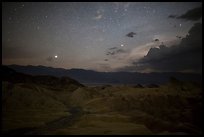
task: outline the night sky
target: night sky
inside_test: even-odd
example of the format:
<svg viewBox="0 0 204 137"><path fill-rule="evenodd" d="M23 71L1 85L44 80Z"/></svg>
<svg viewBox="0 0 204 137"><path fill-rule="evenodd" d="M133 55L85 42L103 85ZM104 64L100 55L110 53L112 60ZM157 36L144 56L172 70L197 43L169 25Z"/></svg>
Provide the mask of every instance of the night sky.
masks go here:
<svg viewBox="0 0 204 137"><path fill-rule="evenodd" d="M168 3L157 2L153 3L146 2L144 3L140 2L130 3L125 2L83 3L70 3L72 2L60 3L55 2L53 3L22 3L2 3L2 63L6 65L10 64L27 65L39 65L70 69L73 68L78 68L109 72L110 71L127 71L150 72L174 71L193 72L202 72L202 31L202 4L198 2L190 3L178 3L174 2Z"/></svg>

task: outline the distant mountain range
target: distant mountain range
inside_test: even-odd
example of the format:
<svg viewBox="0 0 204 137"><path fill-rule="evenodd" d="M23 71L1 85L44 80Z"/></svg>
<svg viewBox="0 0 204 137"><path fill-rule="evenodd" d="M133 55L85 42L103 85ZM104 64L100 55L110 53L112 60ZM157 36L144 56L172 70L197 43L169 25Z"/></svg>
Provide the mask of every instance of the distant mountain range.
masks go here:
<svg viewBox="0 0 204 137"><path fill-rule="evenodd" d="M1 77L2 81L6 81L14 84L18 83L33 84L39 85L43 85L50 88L55 89L68 89L72 88L72 90L75 89L79 88L77 87L81 87L85 86L81 84L75 80L68 77L57 77L50 75L33 75L25 74L21 72L17 72L13 69L6 66L2 66L1 69L2 74Z"/></svg>
<svg viewBox="0 0 204 137"><path fill-rule="evenodd" d="M178 80L187 81L192 81L201 82L202 80L202 75L198 74L188 73L172 72L152 73L148 73L128 72L97 72L92 70L76 69L71 69L55 68L43 66L35 66L27 65L29 66L12 65L8 65L6 66L18 72L25 73L23 74L38 75L48 75L58 77L65 77L67 76L78 81L83 84L152 84L150 83L159 84L166 83L169 79L170 77L174 77L178 79Z"/></svg>

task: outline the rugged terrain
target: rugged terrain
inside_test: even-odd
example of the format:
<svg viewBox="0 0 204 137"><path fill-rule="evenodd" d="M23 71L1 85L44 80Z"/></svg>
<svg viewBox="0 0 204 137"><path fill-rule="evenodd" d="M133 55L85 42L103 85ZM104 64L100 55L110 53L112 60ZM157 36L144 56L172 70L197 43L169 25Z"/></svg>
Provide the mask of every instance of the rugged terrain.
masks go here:
<svg viewBox="0 0 204 137"><path fill-rule="evenodd" d="M5 74L2 81L2 130L4 135L36 135L40 134L47 135L57 135L61 134L65 135L76 134L134 134L138 135L173 134L201 134L201 123L202 119L201 115L202 99L202 88L201 84L193 82L183 82L173 78L170 79L168 83L161 85L145 85L147 86L136 84L131 86L129 85L119 85L115 86L111 85L95 86L91 87L83 85L74 80L67 77L59 78L48 76L32 76L18 73L8 68L4 68L4 72Z"/></svg>
<svg viewBox="0 0 204 137"><path fill-rule="evenodd" d="M99 84L103 83L108 84L120 84L118 85L125 84L133 84L137 83L142 84L148 84L152 83L157 84L164 84L169 81L169 77L174 77L177 79L184 81L189 81L189 80L198 82L202 81L202 74L192 73L172 72L155 72L149 73L129 72L122 72L124 71L118 72L99 72L91 70L79 69L71 69L55 68L44 66L35 66L29 65L25 66L17 65L9 65L6 67L8 67L18 72L31 75L46 75L58 77L62 77L66 76L74 79L83 84Z"/></svg>

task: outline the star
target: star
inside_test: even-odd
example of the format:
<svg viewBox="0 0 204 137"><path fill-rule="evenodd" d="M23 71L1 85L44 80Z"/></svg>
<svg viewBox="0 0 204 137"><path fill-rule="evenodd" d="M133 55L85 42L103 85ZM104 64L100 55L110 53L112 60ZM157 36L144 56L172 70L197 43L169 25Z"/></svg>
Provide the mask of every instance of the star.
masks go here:
<svg viewBox="0 0 204 137"><path fill-rule="evenodd" d="M177 35L186 36L188 31L195 22L189 22L176 17L181 17L188 11L201 4L192 4L190 3L186 5L183 3L170 4L158 3L122 3L118 2L112 3L60 3L21 3L3 3L2 25L4 37L3 36L4 46L7 44L12 47L22 45L22 49L26 46L31 48L36 45L43 45L42 51L37 52L31 51L35 57L43 57L45 52L45 57L49 56L56 61L63 59L68 62L69 58L72 57L76 58L77 63L65 63L61 62L51 65L61 65L68 68L78 66L78 62L82 66L90 65L97 66L93 63L100 63L103 51L104 50L112 46L118 49L127 50L124 55L128 55L125 61L129 60L129 54L131 59L140 58L140 55L147 54L151 46L156 47L163 41L168 41L169 46L177 42L176 40L183 39L179 37L174 37ZM112 60L110 67L116 68L125 64L128 62L113 62L119 60ZM96 58L96 62L90 63L88 62L87 58ZM169 19L169 15L175 15L175 17ZM117 57L122 57L124 54L117 54ZM25 50L20 50L17 51L24 53ZM84 65L79 62L85 61ZM30 55L30 51L25 53ZM35 47L37 51L39 47ZM22 56L20 52L18 56ZM43 63L40 59L39 63ZM34 64L38 62L34 60ZM83 49L86 52L83 54ZM58 60L58 53L60 57ZM159 35L154 37L155 34ZM26 60L25 62L31 63ZM79 54L76 56L73 54Z"/></svg>

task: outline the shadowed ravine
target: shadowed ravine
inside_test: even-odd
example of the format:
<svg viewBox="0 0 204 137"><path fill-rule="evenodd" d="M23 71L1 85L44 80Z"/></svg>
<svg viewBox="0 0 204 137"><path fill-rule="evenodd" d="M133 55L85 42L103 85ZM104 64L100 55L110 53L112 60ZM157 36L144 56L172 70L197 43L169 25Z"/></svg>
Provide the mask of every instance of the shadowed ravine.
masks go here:
<svg viewBox="0 0 204 137"><path fill-rule="evenodd" d="M66 117L62 117L53 121L46 123L45 126L37 128L24 128L12 130L8 131L2 134L7 135L40 135L49 134L50 132L50 131L59 129L64 127L68 127L72 125L76 121L83 115L86 113L79 107L72 107L74 108L70 108L69 111L71 114L71 115Z"/></svg>

